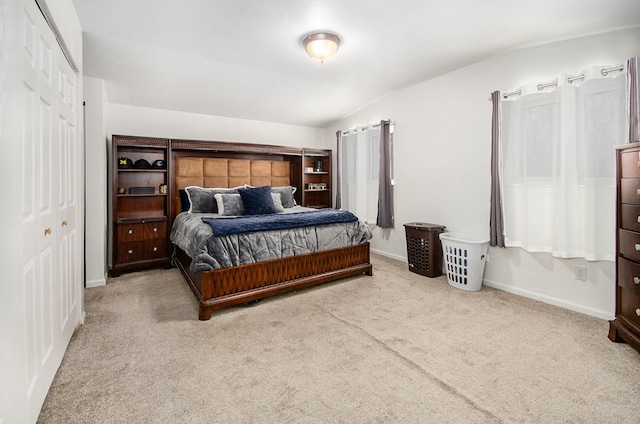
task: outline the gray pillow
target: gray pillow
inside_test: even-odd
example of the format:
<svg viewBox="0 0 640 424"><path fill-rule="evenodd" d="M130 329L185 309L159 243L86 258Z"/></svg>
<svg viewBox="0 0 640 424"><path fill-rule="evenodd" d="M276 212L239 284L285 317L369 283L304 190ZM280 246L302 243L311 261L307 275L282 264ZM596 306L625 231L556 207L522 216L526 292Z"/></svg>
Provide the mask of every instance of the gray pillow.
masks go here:
<svg viewBox="0 0 640 424"><path fill-rule="evenodd" d="M290 208L296 206L296 203L294 198L294 194L296 190L296 187L288 186L282 187L272 187L271 190L272 193L279 193L281 196L282 204L284 208Z"/></svg>
<svg viewBox="0 0 640 424"><path fill-rule="evenodd" d="M279 193L271 193L271 194L274 204L277 213L279 213L284 212L284 208L281 199L281 194Z"/></svg>
<svg viewBox="0 0 640 424"><path fill-rule="evenodd" d="M244 209L242 201L240 194L230 193L217 193L213 196L216 200L218 211L219 214L225 216L239 216L244 214Z"/></svg>
<svg viewBox="0 0 640 424"><path fill-rule="evenodd" d="M237 188L205 188L197 186L189 186L185 188L188 196L190 205L189 213L218 213L218 209L216 200L214 196L218 193L225 194L234 193L238 193Z"/></svg>

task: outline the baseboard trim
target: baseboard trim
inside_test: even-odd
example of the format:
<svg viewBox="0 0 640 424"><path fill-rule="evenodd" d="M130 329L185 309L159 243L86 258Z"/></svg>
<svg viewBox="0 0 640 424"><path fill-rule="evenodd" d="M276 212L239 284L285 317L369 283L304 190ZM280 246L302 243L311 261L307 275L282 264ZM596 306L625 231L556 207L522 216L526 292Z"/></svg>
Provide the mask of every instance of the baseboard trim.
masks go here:
<svg viewBox="0 0 640 424"><path fill-rule="evenodd" d="M101 278L103 279L98 279L87 281L86 280L85 287L88 288L93 288L102 286L106 285L106 278Z"/></svg>
<svg viewBox="0 0 640 424"><path fill-rule="evenodd" d="M613 313L593 308L587 307L563 300L507 285L484 279L483 284L489 287L539 301L566 309L581 313L587 315L606 320L614 319Z"/></svg>
<svg viewBox="0 0 640 424"><path fill-rule="evenodd" d="M615 318L612 312L608 312L603 310L588 307L545 295L522 289L485 279L483 279L483 284L496 289L549 304L605 320L611 320ZM404 262L407 262L407 258L371 248L371 252L386 257ZM443 268L443 273L446 277L446 273Z"/></svg>
<svg viewBox="0 0 640 424"><path fill-rule="evenodd" d="M400 256L392 254L386 252L371 248L369 252L376 254L403 262L407 262L407 258L405 257Z"/></svg>

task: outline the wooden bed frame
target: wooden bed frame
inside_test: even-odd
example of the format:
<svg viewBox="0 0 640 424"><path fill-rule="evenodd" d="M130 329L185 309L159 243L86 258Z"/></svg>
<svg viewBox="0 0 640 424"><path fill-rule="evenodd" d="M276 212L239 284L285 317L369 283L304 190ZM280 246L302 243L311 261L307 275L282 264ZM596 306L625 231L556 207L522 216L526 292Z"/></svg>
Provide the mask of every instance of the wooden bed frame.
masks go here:
<svg viewBox="0 0 640 424"><path fill-rule="evenodd" d="M199 303L199 320L209 320L213 310L244 303L360 274L372 275L369 242L363 244L250 264L196 273L190 271L191 260L186 253L176 246L173 262L181 271ZM170 195L173 200L170 210L170 225L181 210L179 190L190 185L206 187L234 187L242 184L282 186L291 185L299 188L296 199L300 204L300 189L302 181L302 150L288 147L231 143L171 140Z"/></svg>

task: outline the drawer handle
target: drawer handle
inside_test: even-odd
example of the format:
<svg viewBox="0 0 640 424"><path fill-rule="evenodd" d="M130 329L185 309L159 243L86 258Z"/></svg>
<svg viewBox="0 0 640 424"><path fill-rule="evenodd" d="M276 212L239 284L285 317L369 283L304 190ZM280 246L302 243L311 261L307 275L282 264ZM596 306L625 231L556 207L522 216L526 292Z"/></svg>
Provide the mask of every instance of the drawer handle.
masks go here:
<svg viewBox="0 0 640 424"><path fill-rule="evenodd" d="M129 229L128 232L128 234L133 234L133 229Z"/></svg>
<svg viewBox="0 0 640 424"><path fill-rule="evenodd" d="M640 244L635 244L635 249L636 251L640 251Z"/></svg>
<svg viewBox="0 0 640 424"><path fill-rule="evenodd" d="M157 252L158 250L158 248L157 247L153 247L153 252Z"/></svg>
<svg viewBox="0 0 640 424"><path fill-rule="evenodd" d="M637 189L637 195L639 195L640 197L640 189Z"/></svg>
<svg viewBox="0 0 640 424"><path fill-rule="evenodd" d="M131 249L130 249L126 252L130 255L134 254L133 253L133 250Z"/></svg>
<svg viewBox="0 0 640 424"><path fill-rule="evenodd" d="M158 232L158 228L156 227L154 227L153 230L153 232ZM640 215L638 218L638 219L640 223Z"/></svg>
<svg viewBox="0 0 640 424"><path fill-rule="evenodd" d="M638 216L637 219L638 223L640 223L640 216Z"/></svg>
<svg viewBox="0 0 640 424"><path fill-rule="evenodd" d="M635 283L633 284L640 285L640 277L634 277L633 282Z"/></svg>
<svg viewBox="0 0 640 424"><path fill-rule="evenodd" d="M639 309L635 309L637 310L635 311L638 316L640 316L640 308L637 308Z"/></svg>

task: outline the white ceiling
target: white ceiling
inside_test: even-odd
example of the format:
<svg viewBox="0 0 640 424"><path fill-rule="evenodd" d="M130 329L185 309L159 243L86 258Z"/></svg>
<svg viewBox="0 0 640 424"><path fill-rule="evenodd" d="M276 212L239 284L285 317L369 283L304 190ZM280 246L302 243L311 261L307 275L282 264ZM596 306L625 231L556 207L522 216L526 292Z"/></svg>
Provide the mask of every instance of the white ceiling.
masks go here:
<svg viewBox="0 0 640 424"><path fill-rule="evenodd" d="M109 102L164 109L315 127L322 127L360 108L390 91L417 83L510 50L640 25L640 0L322 0L74 0L83 30L85 76L104 79ZM302 47L303 37L314 30L329 30L341 36L342 44L336 56L322 63L311 60Z"/></svg>

